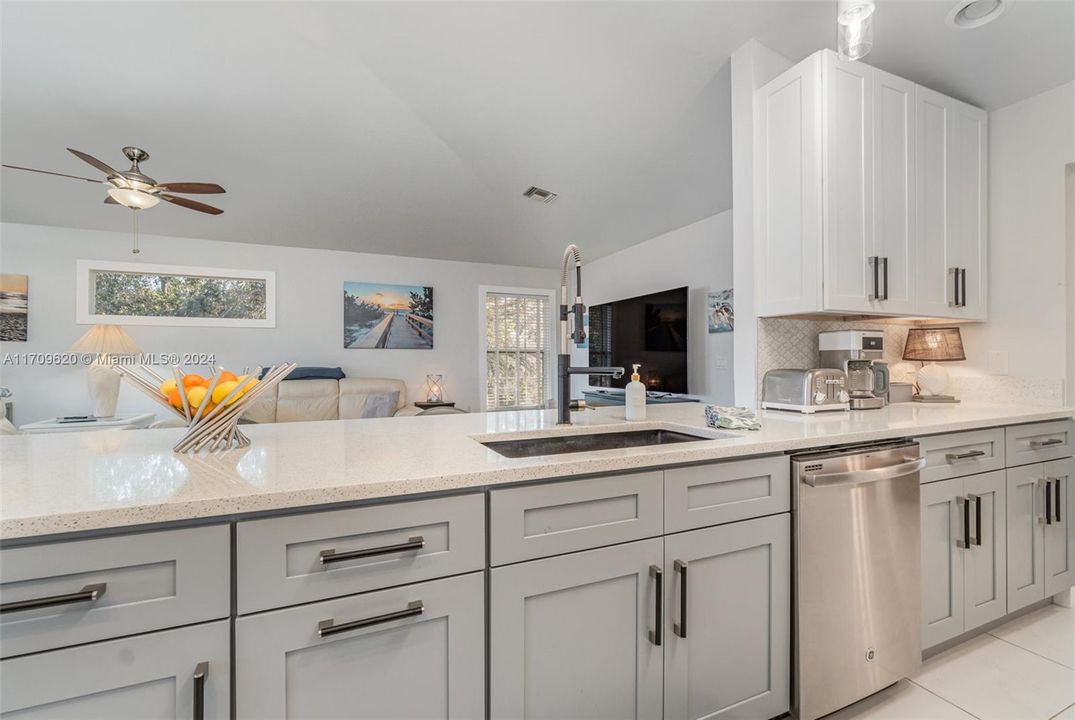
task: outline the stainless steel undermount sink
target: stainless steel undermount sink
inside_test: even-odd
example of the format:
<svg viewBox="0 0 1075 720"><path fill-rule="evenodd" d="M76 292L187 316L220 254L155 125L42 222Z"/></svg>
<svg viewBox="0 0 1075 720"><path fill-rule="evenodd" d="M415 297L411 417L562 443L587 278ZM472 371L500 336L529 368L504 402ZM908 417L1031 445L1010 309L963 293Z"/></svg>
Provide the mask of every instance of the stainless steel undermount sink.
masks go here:
<svg viewBox="0 0 1075 720"><path fill-rule="evenodd" d="M585 434L569 434L508 440L497 440L479 441L488 448L507 458L519 458L640 447L729 438L736 437L732 434L720 433L708 436L696 435L666 429L645 429L619 432L609 432Z"/></svg>

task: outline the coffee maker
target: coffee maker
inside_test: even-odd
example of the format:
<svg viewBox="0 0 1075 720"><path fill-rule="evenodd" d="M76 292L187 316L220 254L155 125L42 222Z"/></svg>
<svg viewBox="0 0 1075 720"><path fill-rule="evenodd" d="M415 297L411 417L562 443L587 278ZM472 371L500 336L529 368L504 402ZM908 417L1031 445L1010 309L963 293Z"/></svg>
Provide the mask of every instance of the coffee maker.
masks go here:
<svg viewBox="0 0 1075 720"><path fill-rule="evenodd" d="M822 332L818 335L820 367L841 369L846 373L847 381L846 389L850 397L849 403L852 410L876 409L888 404L889 374L887 364L881 361L884 350L884 332L872 330L843 330Z"/></svg>

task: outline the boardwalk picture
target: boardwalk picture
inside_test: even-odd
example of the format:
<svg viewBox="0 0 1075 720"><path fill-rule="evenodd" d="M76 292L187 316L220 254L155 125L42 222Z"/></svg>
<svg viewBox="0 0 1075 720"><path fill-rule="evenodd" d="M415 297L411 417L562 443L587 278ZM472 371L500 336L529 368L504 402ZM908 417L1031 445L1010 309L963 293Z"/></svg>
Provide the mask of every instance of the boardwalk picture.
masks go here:
<svg viewBox="0 0 1075 720"><path fill-rule="evenodd" d="M433 291L432 287L370 283L344 282L344 347L360 349L433 349Z"/></svg>
<svg viewBox="0 0 1075 720"><path fill-rule="evenodd" d="M0 341L27 341L28 295L28 275L0 274Z"/></svg>

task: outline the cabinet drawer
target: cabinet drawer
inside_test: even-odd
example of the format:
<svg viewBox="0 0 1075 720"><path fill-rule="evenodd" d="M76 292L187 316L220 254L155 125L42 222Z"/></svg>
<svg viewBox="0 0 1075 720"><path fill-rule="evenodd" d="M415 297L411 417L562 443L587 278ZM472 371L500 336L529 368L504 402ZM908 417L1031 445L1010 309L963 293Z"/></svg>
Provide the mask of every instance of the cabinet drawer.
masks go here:
<svg viewBox="0 0 1075 720"><path fill-rule="evenodd" d="M485 534L484 497L480 494L465 495L240 522L237 527L237 608L241 614L372 590L482 569L485 561Z"/></svg>
<svg viewBox="0 0 1075 720"><path fill-rule="evenodd" d="M788 458L784 455L769 457L665 470L664 499L665 532L670 533L789 511L790 507L790 471Z"/></svg>
<svg viewBox="0 0 1075 720"><path fill-rule="evenodd" d="M662 535L663 529L663 475L657 471L491 491L490 496L491 565L500 565Z"/></svg>
<svg viewBox="0 0 1075 720"><path fill-rule="evenodd" d="M927 466L921 471L920 481L924 483L1004 469L1005 465L1005 435L1003 427L985 430L955 433L917 438L922 454L927 460Z"/></svg>
<svg viewBox="0 0 1075 720"><path fill-rule="evenodd" d="M225 617L230 613L230 532L226 524L5 549L0 552L0 602L8 606L0 617L0 648L6 657ZM9 607L16 602L24 606L17 609Z"/></svg>
<svg viewBox="0 0 1075 720"><path fill-rule="evenodd" d="M1075 422L1068 420L1055 421L1005 427L1006 441L1006 465L1011 467L1065 458L1075 455Z"/></svg>
<svg viewBox="0 0 1075 720"><path fill-rule="evenodd" d="M35 720L63 718L145 718L183 720L195 717L196 697L200 698L204 720L225 720L229 717L231 649L230 621L215 622L19 657L0 662L0 714Z"/></svg>
<svg viewBox="0 0 1075 720"><path fill-rule="evenodd" d="M367 718L381 720L440 718L444 720L474 720L485 716L485 606L484 573L469 574L238 618L235 623L235 717L241 720L273 720L317 718Z"/></svg>

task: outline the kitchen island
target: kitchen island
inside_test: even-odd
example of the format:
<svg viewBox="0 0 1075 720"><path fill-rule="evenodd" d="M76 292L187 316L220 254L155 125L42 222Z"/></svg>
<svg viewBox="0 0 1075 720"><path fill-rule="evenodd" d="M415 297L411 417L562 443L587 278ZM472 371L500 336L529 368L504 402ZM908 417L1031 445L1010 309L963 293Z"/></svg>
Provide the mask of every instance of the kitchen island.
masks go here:
<svg viewBox="0 0 1075 720"><path fill-rule="evenodd" d="M1070 408L900 404L880 410L809 417L766 411L760 432L709 430L700 404L648 407L649 421L626 424L620 407L575 414L577 425L558 428L553 410L250 426L251 447L217 456L186 457L170 451L179 430L143 430L0 438L0 655L0 712L35 711L51 718L60 705L72 715L238 718L368 717L373 718L661 717L712 716L734 709L737 717L772 718L792 709L792 546L790 452L902 438L918 439L926 466L922 473L923 561L924 624L923 647L951 642L1012 611L1037 604L1072 584L1075 543L1072 530L1075 429ZM481 442L629 430L677 431L707 438L665 445L508 459ZM979 499L978 547L955 546L970 525L959 518L969 492ZM1049 525L1040 523L1042 483L1050 503ZM998 563L964 560L973 551Z"/></svg>

